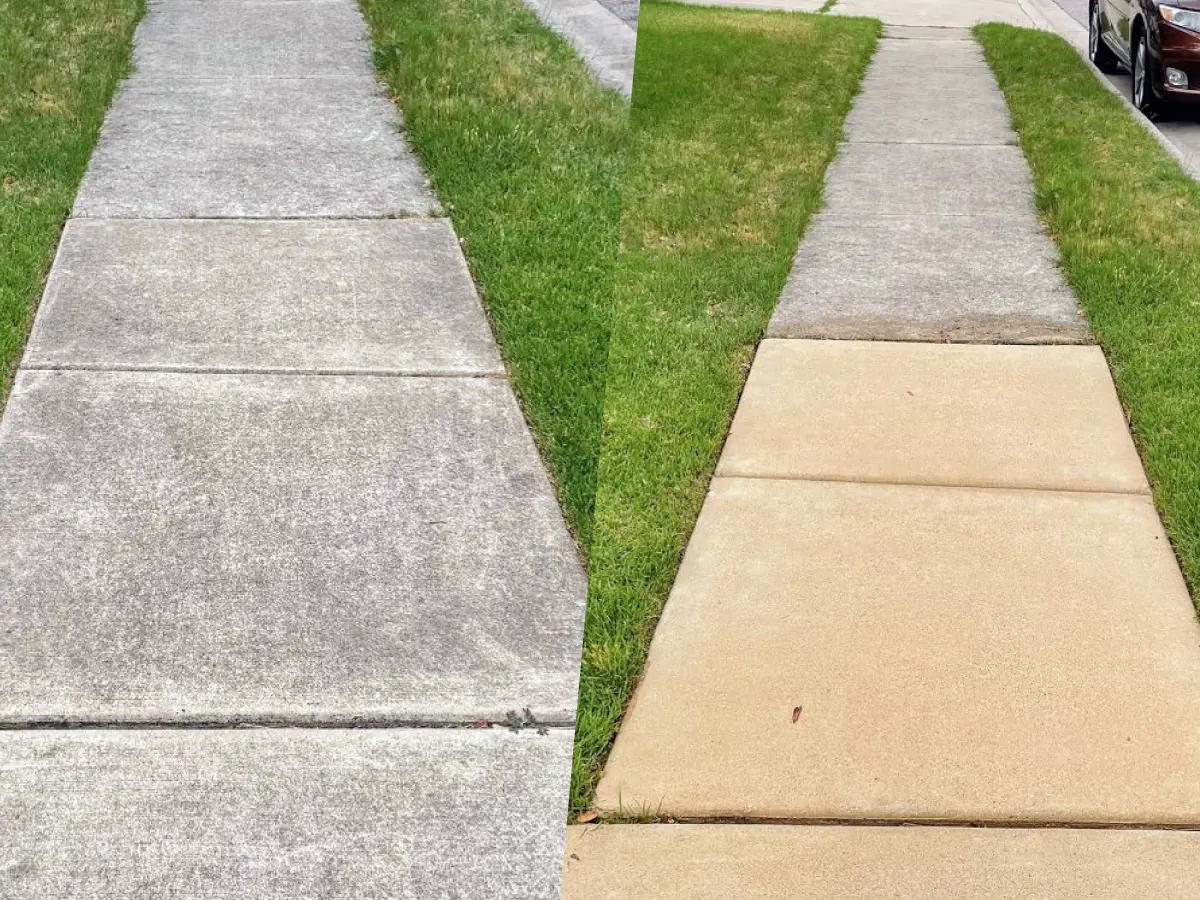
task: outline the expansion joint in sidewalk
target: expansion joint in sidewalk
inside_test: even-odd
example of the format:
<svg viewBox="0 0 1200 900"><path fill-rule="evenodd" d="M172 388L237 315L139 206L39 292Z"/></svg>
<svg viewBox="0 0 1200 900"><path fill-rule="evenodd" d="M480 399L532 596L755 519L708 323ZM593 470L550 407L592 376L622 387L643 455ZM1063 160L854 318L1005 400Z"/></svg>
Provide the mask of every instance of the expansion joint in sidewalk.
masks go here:
<svg viewBox="0 0 1200 900"><path fill-rule="evenodd" d="M1064 494L1082 494L1106 496L1147 496L1149 491L1129 489L1125 490L1111 488L1102 490L1090 488L1038 487L1023 485L1004 485L980 483L949 483L930 480L906 480L902 481L866 478L844 478L809 476L795 476L763 474L718 473L713 480L753 480L854 485L879 485L901 487L939 488L949 490L982 490L1011 493Z"/></svg>

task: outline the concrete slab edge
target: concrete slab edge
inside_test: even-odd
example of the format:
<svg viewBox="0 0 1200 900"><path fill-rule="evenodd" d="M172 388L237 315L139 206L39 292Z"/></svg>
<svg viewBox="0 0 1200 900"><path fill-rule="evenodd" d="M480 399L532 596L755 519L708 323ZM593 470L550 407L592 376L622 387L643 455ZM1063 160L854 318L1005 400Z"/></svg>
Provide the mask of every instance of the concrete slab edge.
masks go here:
<svg viewBox="0 0 1200 900"><path fill-rule="evenodd" d="M1200 181L1200 169L1191 164L1186 154L1139 111L1133 105L1129 98L1106 78L1089 60L1087 54L1087 31L1051 0L1018 0L1021 7L1037 29L1058 34L1072 46L1083 60L1088 69L1105 89L1118 98L1132 117L1150 134L1190 177Z"/></svg>
<svg viewBox="0 0 1200 900"><path fill-rule="evenodd" d="M568 41L597 80L603 85L617 91L627 99L631 98L637 32L618 16L594 0L572 0L573 11L562 10L562 0L524 0L525 4L534 12L542 23ZM588 27L592 22L599 27Z"/></svg>

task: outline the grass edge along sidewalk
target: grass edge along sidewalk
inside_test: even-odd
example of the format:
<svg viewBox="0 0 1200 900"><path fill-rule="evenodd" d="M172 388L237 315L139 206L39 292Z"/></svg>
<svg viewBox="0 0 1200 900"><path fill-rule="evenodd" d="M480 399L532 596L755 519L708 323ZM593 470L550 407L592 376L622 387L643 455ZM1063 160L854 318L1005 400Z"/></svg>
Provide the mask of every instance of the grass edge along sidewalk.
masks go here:
<svg viewBox="0 0 1200 900"><path fill-rule="evenodd" d="M516 390L541 451L550 468L568 520L586 556L591 539L614 266L616 262L628 106L617 93L599 86L565 40L544 26L520 0L360 0L374 40L376 66L404 113L405 129L457 231Z"/></svg>
<svg viewBox="0 0 1200 900"><path fill-rule="evenodd" d="M1200 185L1188 176L1088 69L1076 51L1057 35L1003 25L984 25L974 31L1006 97L1019 141L1033 172L1038 210L1059 248L1064 271L1109 362L1160 511L1194 598L1200 579Z"/></svg>
<svg viewBox="0 0 1200 900"><path fill-rule="evenodd" d="M116 87L131 69L133 32L144 11L144 0L0 0L0 407L2 411L64 225Z"/></svg>
<svg viewBox="0 0 1200 900"><path fill-rule="evenodd" d="M641 672L650 638L695 522L752 358L791 265L799 237L821 202L825 169L836 152L843 125L881 29L873 20L642 3L613 319L572 785L572 814L586 809L635 681Z"/></svg>

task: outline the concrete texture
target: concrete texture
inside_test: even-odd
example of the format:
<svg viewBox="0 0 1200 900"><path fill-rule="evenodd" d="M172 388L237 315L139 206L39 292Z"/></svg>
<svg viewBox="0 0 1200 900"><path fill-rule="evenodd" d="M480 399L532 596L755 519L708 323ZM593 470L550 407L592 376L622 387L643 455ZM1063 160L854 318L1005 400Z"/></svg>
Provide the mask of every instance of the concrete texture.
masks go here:
<svg viewBox="0 0 1200 900"><path fill-rule="evenodd" d="M438 208L417 162L397 130L396 111L366 72L359 77L281 79L247 82L224 80L172 80L166 84L135 82L121 90L109 114L75 202L75 217L195 218L375 217L430 214Z"/></svg>
<svg viewBox="0 0 1200 900"><path fill-rule="evenodd" d="M970 70L939 69L927 72L915 67L878 75L869 73L864 80L863 91L846 121L846 133L857 142L940 144L996 144L1015 143L1016 137L1009 123L1007 104L990 76ZM938 97L936 105L929 102L930 95ZM928 42L936 47L948 42Z"/></svg>
<svg viewBox="0 0 1200 900"><path fill-rule="evenodd" d="M1016 0L961 0L961 2L949 3L944 0L840 0L829 12L838 15L878 18L887 25L965 28L985 22L1003 22L1024 27L1031 27L1032 22Z"/></svg>
<svg viewBox="0 0 1200 900"><path fill-rule="evenodd" d="M874 342L767 340L760 345L718 468L717 475L895 483L1150 493L1101 349L1095 347L955 346Z"/></svg>
<svg viewBox="0 0 1200 900"><path fill-rule="evenodd" d="M370 68L370 49L361 15L352 0L238 0L234 2L211 2L204 0L159 0L141 25L135 45L135 83L154 84L168 78L305 78L344 75L361 75Z"/></svg>
<svg viewBox="0 0 1200 900"><path fill-rule="evenodd" d="M632 24L624 17L596 0L524 0L545 25L563 36L575 49L585 64L600 83L621 93L627 98L631 96L636 45L636 14Z"/></svg>
<svg viewBox="0 0 1200 900"><path fill-rule="evenodd" d="M499 355L451 225L446 220L262 221L104 220L75 219L67 225L23 363L27 367L66 367L217 370L504 374Z"/></svg>
<svg viewBox="0 0 1200 900"><path fill-rule="evenodd" d="M678 0L688 5L711 6L762 11L809 12L817 12L824 5L824 0Z"/></svg>
<svg viewBox="0 0 1200 900"><path fill-rule="evenodd" d="M800 247L767 331L773 337L1019 343L1056 343L1088 341L1090 333L1072 294L1059 273L1057 249L1032 215L1014 220L964 216L861 217L820 214L814 221Z"/></svg>
<svg viewBox="0 0 1200 900"><path fill-rule="evenodd" d="M985 79L994 87L981 50L968 29L910 29L905 39L892 39L890 29L879 43L868 70L868 78L873 72L886 71L889 78L899 77L905 69L915 70L907 74L944 75L943 81L949 83L973 76ZM930 95L940 97L940 91L930 91Z"/></svg>
<svg viewBox="0 0 1200 900"><path fill-rule="evenodd" d="M504 729L335 730L251 729L215 731L138 730L0 733L0 893L8 900L247 900L417 900L486 897L501 900L558 900L562 865L563 825L571 744L570 732L508 734Z"/></svg>
<svg viewBox="0 0 1200 900"><path fill-rule="evenodd" d="M647 668L598 790L602 810L655 811L671 816L986 822L1200 824L1200 624L1149 496L719 478L714 481L654 639Z"/></svg>
<svg viewBox="0 0 1200 900"><path fill-rule="evenodd" d="M585 588L576 552L511 390L500 380L46 372L19 373L0 430L0 595L9 599L0 612L0 720L11 723L43 721L348 721L356 719L470 721L530 707L539 718L569 722L574 714Z"/></svg>
<svg viewBox="0 0 1200 900"><path fill-rule="evenodd" d="M974 41L973 36L970 28L938 27L891 25L884 25L882 38L896 40L941 41ZM885 48L877 47L876 54L877 59L880 50Z"/></svg>
<svg viewBox="0 0 1200 900"><path fill-rule="evenodd" d="M832 214L859 216L866 222L883 215L928 216L933 215L996 216L1031 219L1035 216L1031 180L1023 155L1017 146L949 146L934 144L901 144L845 143L826 173L826 210ZM991 227L1001 231L1007 226L993 223Z"/></svg>
<svg viewBox="0 0 1200 900"><path fill-rule="evenodd" d="M1200 834L1183 832L1028 829L956 829L873 827L630 825L568 828L566 868L562 900L766 900L887 898L891 900L960 900L967 897L991 900L1079 900L1086 897L1108 900L1191 900L1200 881Z"/></svg>
<svg viewBox="0 0 1200 900"><path fill-rule="evenodd" d="M575 547L499 359L450 223L420 219L438 206L369 65L363 21L353 0L154 0L135 40L136 72L119 92L79 195L0 429L0 893L4 900L236 900L491 898L558 898L572 736L531 722L568 725L574 720L586 585ZM513 717L530 727L517 734L471 725Z"/></svg>
<svg viewBox="0 0 1200 900"><path fill-rule="evenodd" d="M847 141L826 174L826 209L815 218L801 245L767 332L772 337L946 342L1069 343L1089 341L1089 331L1058 268L1058 251L1037 220L1029 171L1010 126L1006 105L977 46L959 30L892 27L880 45L846 125Z"/></svg>
<svg viewBox="0 0 1200 900"><path fill-rule="evenodd" d="M638 0L599 0L602 6L619 17L625 24L636 31L640 4Z"/></svg>
<svg viewBox="0 0 1200 900"><path fill-rule="evenodd" d="M1062 10L1066 12L1082 27L1087 28L1088 24L1089 5L1088 0L1053 0Z"/></svg>

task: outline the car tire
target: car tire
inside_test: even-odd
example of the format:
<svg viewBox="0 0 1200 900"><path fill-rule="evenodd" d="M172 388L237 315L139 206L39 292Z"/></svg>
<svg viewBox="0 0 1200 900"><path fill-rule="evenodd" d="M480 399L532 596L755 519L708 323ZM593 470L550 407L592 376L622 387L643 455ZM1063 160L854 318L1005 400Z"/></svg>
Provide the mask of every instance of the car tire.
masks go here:
<svg viewBox="0 0 1200 900"><path fill-rule="evenodd" d="M1138 33L1132 56L1132 76L1131 99L1134 106L1150 119L1156 119L1161 111L1161 102L1155 94L1153 84L1154 79L1153 62L1149 52L1148 40L1145 31L1143 30Z"/></svg>
<svg viewBox="0 0 1200 900"><path fill-rule="evenodd" d="M1100 0L1095 0L1090 4L1089 15L1089 35L1088 54L1090 60L1101 73L1112 74L1118 72L1119 62L1115 54L1103 39L1101 29Z"/></svg>

